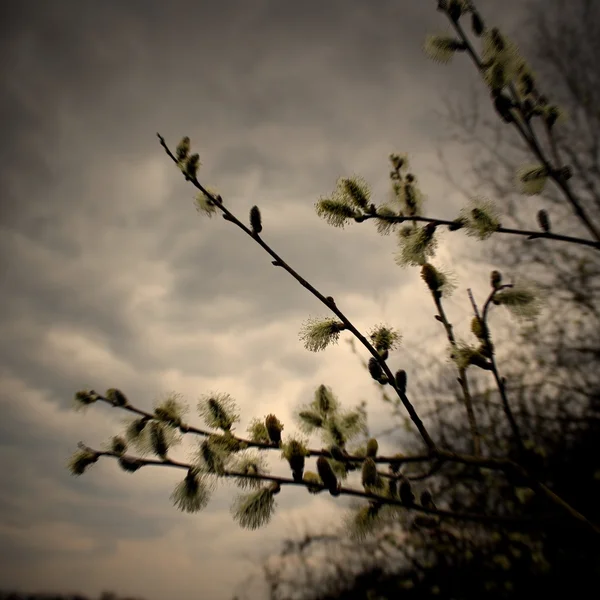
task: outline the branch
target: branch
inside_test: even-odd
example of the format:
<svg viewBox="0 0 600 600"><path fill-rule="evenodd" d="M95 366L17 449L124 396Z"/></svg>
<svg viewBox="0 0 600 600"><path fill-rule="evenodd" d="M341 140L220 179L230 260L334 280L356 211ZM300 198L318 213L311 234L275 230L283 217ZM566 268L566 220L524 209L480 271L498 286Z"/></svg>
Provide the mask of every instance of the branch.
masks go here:
<svg viewBox="0 0 600 600"><path fill-rule="evenodd" d="M433 508L429 508L416 504L407 504L398 499L342 486L338 488L339 494L361 498L381 504L401 507L405 509L425 514L451 519L509 526L535 525L539 522L561 520L557 515L541 515L535 518L508 517L499 515L488 515L473 513L459 513L448 510ZM98 457L109 456L116 459L123 458L136 463L141 466L162 466L188 470L196 468L196 465L170 459L147 459L125 455L110 451L101 451L81 444L80 446L82 450L92 453ZM218 475L219 477L232 478L243 478L274 482L280 485L309 487L305 482L278 476L262 474L249 474L226 470ZM310 487L323 491L329 489L324 485L310 482Z"/></svg>
<svg viewBox="0 0 600 600"><path fill-rule="evenodd" d="M377 463L381 463L393 465L398 465L404 463L411 463L426 462L432 460L432 453L417 455L406 455L398 454L391 456L377 456L372 459ZM159 420L155 414L143 410L135 407L128 402L124 405L117 404L106 397L90 389L89 394L94 394L98 400L106 403L115 408L119 408L133 413L150 420ZM231 434L231 440L237 442L246 448L255 448L263 450L274 450L281 451L281 447L277 444L252 440L241 437ZM189 425L183 422L179 427L180 432L184 434L189 433L204 437L208 437L222 434L217 431L211 431ZM331 458L331 453L326 449L307 449L308 456ZM365 456L346 454L344 456L344 462L351 463L363 463Z"/></svg>
<svg viewBox="0 0 600 600"><path fill-rule="evenodd" d="M481 435L477 425L475 414L473 409L472 400L467 379L466 368L457 366L459 374L458 381L462 389L473 443L473 449L474 455L479 456L481 453ZM432 293L438 313L436 317L443 325L446 331L447 337L452 347L456 348L457 346L452 326L447 318L441 302L441 293L438 291L432 291Z"/></svg>
<svg viewBox="0 0 600 600"><path fill-rule="evenodd" d="M483 340L489 350L489 356L491 367L501 398L503 408L518 447L520 455L523 456L525 449L520 431L511 409L506 392L505 383L505 379L500 377L495 357L495 352L489 331L487 320L489 309L497 292L513 286L510 284L505 284L493 289L485 302L482 316L480 316L479 311L471 290L468 290L469 295L476 318L481 322L482 328Z"/></svg>
<svg viewBox="0 0 600 600"><path fill-rule="evenodd" d="M554 168L550 162L545 156L540 146L536 136L528 121L524 116L524 112L519 101L516 105L529 131L529 135L524 129L522 124L515 118L511 121L525 142L547 170L549 176L563 192L576 214L595 240L600 242L600 232L593 223L570 188L560 168ZM453 19L447 10L445 10L446 14L465 46L465 49L471 57L481 76L484 70L483 64L465 33L458 19ZM516 91L511 83L511 92L516 96Z"/></svg>
<svg viewBox="0 0 600 600"><path fill-rule="evenodd" d="M496 230L497 233L525 236L529 239L546 239L565 242L592 247L600 250L600 241L588 240L580 238L547 232L510 228L499 226ZM408 221L430 223L434 223L438 226L447 226L450 231L455 231L460 229L460 223L456 221L425 217L421 216L391 216L372 214L358 216L354 220L359 223L371 219L376 219L393 223L402 223Z"/></svg>
<svg viewBox="0 0 600 600"><path fill-rule="evenodd" d="M580 513L546 486L534 478L520 465L506 458L485 457L466 455L436 448L426 455L404 456L400 454L389 457L379 456L372 459L377 463L387 463L391 466L409 462L447 461L507 472L516 473L527 480L532 488L542 493L554 503L573 517L590 528L596 533L600 535L600 528ZM97 398L116 408L121 408L140 415L148 419L156 419L155 415L131 406L128 402L124 404L119 404L90 390L89 394L94 394ZM190 466L170 459L158 460L135 459L140 465L149 464L177 466L181 468L190 468ZM232 436L236 440L248 445L264 449L279 449L278 445L252 441ZM182 424L178 428L184 433L193 433L205 436L215 435L211 432ZM80 441L79 447L92 453L96 458L103 455L121 457L117 452L92 450ZM330 457L330 453L325 450L310 450L308 455ZM344 458L349 462L364 462L365 456L348 456ZM372 498L372 495L366 495L356 490L349 490L344 488L346 494ZM453 513L441 511L439 516L448 516L454 518ZM304 483L286 479L297 485L304 485ZM374 496L379 502L383 499L378 496ZM273 481L279 481L278 477L269 479ZM386 499L388 504L393 503Z"/></svg>

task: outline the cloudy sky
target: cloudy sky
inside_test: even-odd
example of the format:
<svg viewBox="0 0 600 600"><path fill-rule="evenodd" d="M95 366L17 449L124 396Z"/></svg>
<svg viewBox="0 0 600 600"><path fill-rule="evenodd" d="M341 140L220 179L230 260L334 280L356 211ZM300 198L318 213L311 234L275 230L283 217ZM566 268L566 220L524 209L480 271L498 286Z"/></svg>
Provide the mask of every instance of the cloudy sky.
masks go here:
<svg viewBox="0 0 600 600"><path fill-rule="evenodd" d="M95 448L122 429L122 414L101 404L81 415L70 408L76 389L120 387L135 405L148 410L169 391L180 392L191 407L190 422L202 423L194 408L200 395L210 391L229 392L240 404L242 434L251 418L275 412L291 433L293 408L310 400L319 383L329 385L346 406L369 400L372 431L387 422L375 390L344 342L316 355L304 350L297 333L308 316L328 316L325 308L271 261L261 248L229 222L200 216L193 207L194 192L158 145L157 130L173 147L188 134L203 163L199 180L219 190L229 208L244 221L253 203L262 209L265 241L325 295L329 295L362 331L384 321L405 333L405 345L389 361L394 369L412 364L411 341L439 340L442 334L416 270L402 270L393 263L394 237L380 237L370 223L334 230L315 215L314 202L334 189L337 177L360 174L370 182L377 199L386 200L390 151L408 152L432 216L452 217L463 201L435 173L440 136L434 114L447 100L467 97L475 78L466 56L445 68L426 59L420 49L426 34L450 29L432 0L359 0L145 1L26 0L2 5L2 67L1 256L0 463L0 581L3 588L95 594L107 589L151 599L229 598L260 555L276 549L278 541L298 524L339 517L329 496L309 496L301 489L282 491L275 520L260 533L241 530L228 513L234 488L219 489L208 508L196 516L180 513L168 498L182 473L149 467L133 475L122 472L112 459L102 460L77 480L64 467L80 439ZM479 0L483 16L511 32L520 19L523 2ZM449 268L463 241L456 233L442 244L441 255ZM448 305L459 320L466 298L463 292ZM467 165L456 147L449 158L459 171Z"/></svg>

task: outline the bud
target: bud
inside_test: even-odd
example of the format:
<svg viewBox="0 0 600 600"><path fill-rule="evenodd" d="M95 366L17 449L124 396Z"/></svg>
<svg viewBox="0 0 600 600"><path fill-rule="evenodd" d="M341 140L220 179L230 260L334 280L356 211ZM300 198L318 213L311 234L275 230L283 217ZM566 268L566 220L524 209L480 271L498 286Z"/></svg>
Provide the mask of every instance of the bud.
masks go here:
<svg viewBox="0 0 600 600"><path fill-rule="evenodd" d="M412 491L410 483L406 480L401 482L399 492L402 503L407 506L412 506L414 503L415 497Z"/></svg>
<svg viewBox="0 0 600 600"><path fill-rule="evenodd" d="M284 428L282 424L274 414L270 414L266 417L265 424L266 428L270 439L272 443L279 445L281 442L281 432Z"/></svg>
<svg viewBox="0 0 600 600"><path fill-rule="evenodd" d="M502 276L500 272L496 270L495 270L491 272L490 276L490 280L491 286L493 289L497 289L500 287L502 280Z"/></svg>
<svg viewBox="0 0 600 600"><path fill-rule="evenodd" d="M210 438L203 441L200 445L198 454L204 468L207 472L222 475L224 472L225 465L223 448L210 442Z"/></svg>
<svg viewBox="0 0 600 600"><path fill-rule="evenodd" d="M329 419L325 424L325 428L329 437L330 436L334 444L340 447L344 447L347 439L348 430L344 427L344 423L337 419Z"/></svg>
<svg viewBox="0 0 600 600"><path fill-rule="evenodd" d="M175 488L171 495L171 499L176 507L185 512L192 513L197 512L206 506L210 498L209 491L203 482L202 482L196 469L191 468L184 479Z"/></svg>
<svg viewBox="0 0 600 600"><path fill-rule="evenodd" d="M499 115L505 123L511 123L514 119L511 113L511 109L513 106L512 100L506 95L500 93L495 96L494 103L495 108ZM501 65L495 65L492 68L492 89L500 91L506 84L506 77L504 69Z"/></svg>
<svg viewBox="0 0 600 600"><path fill-rule="evenodd" d="M305 462L305 457L302 455L294 455L289 459L289 463L292 470L293 479L297 482L302 481L303 473Z"/></svg>
<svg viewBox="0 0 600 600"><path fill-rule="evenodd" d="M343 323L331 318L321 320L310 318L303 325L300 334L300 339L304 341L304 345L306 349L316 352L325 349L330 343L337 343L341 331L345 330L346 326Z"/></svg>
<svg viewBox="0 0 600 600"><path fill-rule="evenodd" d="M384 326L377 326L369 335L370 338L375 348L383 359L386 360L388 356L387 351L395 349L398 345L401 339L401 334L391 328Z"/></svg>
<svg viewBox="0 0 600 600"><path fill-rule="evenodd" d="M126 452L127 448L127 443L125 439L120 436L114 436L111 440L110 448L112 452L116 453L117 455L122 456Z"/></svg>
<svg viewBox="0 0 600 600"><path fill-rule="evenodd" d="M250 222L253 233L256 235L260 234L262 230L262 223L260 211L257 206L253 206L250 211Z"/></svg>
<svg viewBox="0 0 600 600"><path fill-rule="evenodd" d="M493 27L490 33L490 41L497 53L499 53L505 50L506 44L500 31L497 27Z"/></svg>
<svg viewBox="0 0 600 600"><path fill-rule="evenodd" d="M235 422L239 421L239 416L234 399L229 394L223 393L210 393L202 396L198 403L198 410L204 421L209 427L221 429L229 431Z"/></svg>
<svg viewBox="0 0 600 600"><path fill-rule="evenodd" d="M368 368L370 374L375 381L381 382L384 376L382 368L377 360L373 357L369 359Z"/></svg>
<svg viewBox="0 0 600 600"><path fill-rule="evenodd" d="M401 369L395 373L396 384L401 394L405 394L406 390L407 380L407 374L405 370Z"/></svg>
<svg viewBox="0 0 600 600"><path fill-rule="evenodd" d="M548 214L546 210L543 209L538 211L537 216L538 223L541 229L546 233L550 232L550 222Z"/></svg>
<svg viewBox="0 0 600 600"><path fill-rule="evenodd" d="M336 495L338 491L338 483L337 479L329 462L328 459L321 455L317 460L317 467L318 473L325 486L329 491L331 495Z"/></svg>
<svg viewBox="0 0 600 600"><path fill-rule="evenodd" d="M521 318L530 319L536 318L542 307L542 303L539 288L531 283L520 282L510 287L498 292L494 296L494 301L499 304L506 306L514 315Z"/></svg>
<svg viewBox="0 0 600 600"><path fill-rule="evenodd" d="M491 370L492 366L481 352L479 348L477 350L471 353L469 357L469 364L473 365L485 370Z"/></svg>
<svg viewBox="0 0 600 600"><path fill-rule="evenodd" d="M552 128L556 122L561 113L560 114L560 110L557 106L548 106L544 112L544 119L546 124L548 128Z"/></svg>
<svg viewBox="0 0 600 600"><path fill-rule="evenodd" d="M427 262L421 266L421 277L427 285L431 292L438 292L440 287L442 286L444 282L442 277L440 277L440 273L436 270L434 266Z"/></svg>
<svg viewBox="0 0 600 600"><path fill-rule="evenodd" d="M179 394L174 394L169 396L161 403L155 407L154 413L157 419L174 426L178 428L181 424L181 417L187 408L179 401Z"/></svg>
<svg viewBox="0 0 600 600"><path fill-rule="evenodd" d="M98 461L99 455L87 449L80 443L80 450L75 453L70 459L68 463L68 468L72 475L78 476L84 473L87 468Z"/></svg>
<svg viewBox="0 0 600 600"><path fill-rule="evenodd" d="M128 403L127 399L123 393L119 390L115 388L111 388L106 391L106 398L115 406L122 407L127 405Z"/></svg>
<svg viewBox="0 0 600 600"><path fill-rule="evenodd" d="M363 462L361 473L361 479L363 487L367 490L368 488L379 487L380 482L380 478L377 472L376 464L372 458L366 458Z"/></svg>
<svg viewBox="0 0 600 600"><path fill-rule="evenodd" d="M465 51L467 46L464 42L453 37L437 35L427 35L423 48L427 56L436 61L443 63L448 63L453 57L455 53Z"/></svg>
<svg viewBox="0 0 600 600"><path fill-rule="evenodd" d="M307 454L307 450L303 443L295 439L291 439L288 443L284 445L283 453L283 457L288 460L290 467L292 470L294 481L298 482L302 481L305 464L305 458Z"/></svg>
<svg viewBox="0 0 600 600"><path fill-rule="evenodd" d="M396 172L400 170L403 166L407 166L406 163L407 162L405 157L401 156L398 154L390 154L389 158L392 164L395 171Z"/></svg>
<svg viewBox="0 0 600 600"><path fill-rule="evenodd" d="M483 340L479 348L478 347L478 352L485 357L491 359L493 355L494 351L494 346L492 342L488 339L489 340ZM488 368L492 366L488 364Z"/></svg>
<svg viewBox="0 0 600 600"><path fill-rule="evenodd" d="M150 439L153 451L161 458L166 459L168 448L164 430L162 424L152 420L150 427Z"/></svg>
<svg viewBox="0 0 600 600"><path fill-rule="evenodd" d="M430 222L424 227L425 235L425 241L430 241L433 237L437 228L438 224L434 222Z"/></svg>
<svg viewBox="0 0 600 600"><path fill-rule="evenodd" d="M142 417L131 422L127 427L126 436L129 441L135 441L140 437L149 421L148 417Z"/></svg>
<svg viewBox="0 0 600 600"><path fill-rule="evenodd" d="M471 322L471 331L478 339L483 340L487 338L485 325L484 324L480 317L474 316Z"/></svg>
<svg viewBox="0 0 600 600"><path fill-rule="evenodd" d="M184 172L186 176L186 179L196 179L197 172L200 165L199 154L196 153L188 157L185 163L184 168Z"/></svg>
<svg viewBox="0 0 600 600"><path fill-rule="evenodd" d="M118 459L119 466L126 472L132 473L136 471L144 465L139 459L123 456Z"/></svg>
<svg viewBox="0 0 600 600"><path fill-rule="evenodd" d="M360 216L359 212L342 199L321 197L315 205L316 211L318 215L326 219L329 224L336 227L344 227L348 221Z"/></svg>
<svg viewBox="0 0 600 600"><path fill-rule="evenodd" d="M337 408L338 404L331 390L325 385L321 384L315 391L315 400L314 404L322 415L327 415L334 412Z"/></svg>
<svg viewBox="0 0 600 600"><path fill-rule="evenodd" d="M370 438L367 443L367 447L366 451L367 457L374 457L377 455L378 449L378 443L376 439L374 438Z"/></svg>
<svg viewBox="0 0 600 600"><path fill-rule="evenodd" d="M370 199L370 191L366 182L360 177L342 179L340 183L344 194L348 196L351 202L355 204L356 207L363 210L367 210Z"/></svg>
<svg viewBox="0 0 600 600"><path fill-rule="evenodd" d="M176 149L176 157L179 162L184 162L187 158L189 154L190 148L190 138L186 136L182 138L178 145Z"/></svg>
<svg viewBox="0 0 600 600"><path fill-rule="evenodd" d="M527 195L536 195L542 192L548 179L549 171L546 166L537 164L532 164L530 165L524 165L517 170L516 175L516 184L520 192Z"/></svg>
<svg viewBox="0 0 600 600"><path fill-rule="evenodd" d="M471 27L473 32L477 37L481 37L485 29L484 23L479 13L472 9L471 20Z"/></svg>
<svg viewBox="0 0 600 600"><path fill-rule="evenodd" d="M448 14L453 21L457 22L460 18L462 14L463 7L462 0L449 0L447 10Z"/></svg>
<svg viewBox="0 0 600 600"><path fill-rule="evenodd" d="M241 495L235 500L231 507L231 511L235 520L243 527L249 529L256 529L268 523L273 515L275 505L274 496L279 490L279 486L275 482L249 494Z"/></svg>
<svg viewBox="0 0 600 600"><path fill-rule="evenodd" d="M83 389L76 392L74 396L74 409L77 411L85 409L90 405L98 401L100 396L93 390L87 390Z"/></svg>
<svg viewBox="0 0 600 600"><path fill-rule="evenodd" d="M320 477L315 473L311 471L306 471L303 477L303 481L306 485L309 492L313 494L316 494L323 490L321 488L322 483Z"/></svg>
<svg viewBox="0 0 600 600"><path fill-rule="evenodd" d="M389 467L390 471L394 474L398 474L399 470L402 465L402 464L404 457L403 455L398 453L394 456L394 460L390 462Z"/></svg>
<svg viewBox="0 0 600 600"><path fill-rule="evenodd" d="M311 431L316 428L320 428L323 427L324 421L323 417L315 412L309 411L299 411L298 416L302 422L304 429Z"/></svg>
<svg viewBox="0 0 600 600"><path fill-rule="evenodd" d="M521 91L523 95L528 95L532 93L534 88L534 79L531 73L525 71L520 78Z"/></svg>

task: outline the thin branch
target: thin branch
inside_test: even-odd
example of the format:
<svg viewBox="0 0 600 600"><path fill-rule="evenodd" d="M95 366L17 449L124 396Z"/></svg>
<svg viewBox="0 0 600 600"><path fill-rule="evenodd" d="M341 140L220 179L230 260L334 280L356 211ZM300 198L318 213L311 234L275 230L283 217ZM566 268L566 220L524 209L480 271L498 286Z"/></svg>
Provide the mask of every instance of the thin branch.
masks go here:
<svg viewBox="0 0 600 600"><path fill-rule="evenodd" d="M541 515L535 518L529 518L511 517L470 513L459 513L448 510L433 508L426 508L417 504L405 504L401 500L352 488L340 486L338 490L339 494L361 498L381 504L401 507L405 509L425 514L452 519L510 526L535 525L539 522L561 520L557 515ZM197 467L197 465L169 459L148 459L119 454L112 451L100 451L82 444L81 448L99 457L104 456L109 456L116 459L123 458L143 466L160 466L184 469L188 471ZM225 470L217 476L228 478L243 478L274 482L284 486L297 486L317 488L323 491L328 490L325 485L314 483L306 484L305 482L279 476L263 474L251 474Z"/></svg>
<svg viewBox="0 0 600 600"><path fill-rule="evenodd" d="M500 226L494 231L501 233L522 236L526 236L529 240L536 239L546 239L565 242L592 247L600 250L600 241L588 240L581 238L548 232L510 228ZM402 223L408 221L430 223L434 223L438 226L447 226L450 231L455 231L460 229L458 221L456 221L418 216L388 216L372 214L355 217L355 222L362 222L371 219L376 219L393 223Z"/></svg>
<svg viewBox="0 0 600 600"><path fill-rule="evenodd" d="M459 376L458 382L462 390L473 443L473 452L475 456L481 455L481 435L477 423L474 411L465 367L458 367ZM447 338L454 349L457 345L452 326L447 318L441 302L441 293L438 291L432 291L432 295L438 312L437 318L443 325L446 331Z"/></svg>
<svg viewBox="0 0 600 600"><path fill-rule="evenodd" d="M507 458L486 457L466 455L436 448L427 455L404 456L400 454L389 457L379 456L374 458L375 463L387 463L391 465L398 465L409 462L427 462L431 460L447 461L507 472L516 472L530 483L532 488L540 492L580 522L586 525L596 533L600 534L600 528L571 506L546 486L531 476L523 467ZM121 408L140 415L149 419L156 419L156 416L129 405L119 405L102 396L96 394L100 400L107 402L116 408ZM213 435L213 433L184 425L179 428L184 433L194 433L205 436ZM251 446L267 449L279 449L279 446L235 438ZM118 456L117 452L92 450L80 441L79 448L87 449L99 456L103 455ZM309 455L330 457L329 451L324 450L310 450ZM350 462L364 462L364 456L349 456L345 459ZM170 464L162 460L157 460L147 464ZM168 459L175 466L183 467L185 463L177 463ZM358 495L350 492L345 492L354 495Z"/></svg>
<svg viewBox="0 0 600 600"><path fill-rule="evenodd" d="M489 308L496 293L501 290L512 286L510 283L492 290L485 303L483 315L480 316L479 311L471 290L468 290L469 295L476 318L480 320L482 326L484 338L489 351L490 366L500 394L503 408L521 455L523 455L524 447L522 437L517 423L511 409L506 392L505 379L500 377L495 357L495 351L491 339L487 319Z"/></svg>
<svg viewBox="0 0 600 600"><path fill-rule="evenodd" d="M378 456L373 459L376 463L383 463L393 465L404 463L411 463L426 462L432 459L432 453L417 455L407 455L397 454L393 456ZM150 420L161 420L154 414L135 407L129 403L120 406L104 396L97 393L92 390L90 394L95 394L98 400L106 403L115 408L119 408L133 413ZM280 445L273 443L257 441L241 437L231 434L231 440L237 442L245 447L266 450L272 450L281 451ZM220 432L207 430L182 423L179 427L180 432L184 434L188 433L206 437L222 435ZM323 456L331 459L331 453L326 449L307 449L308 455L317 457ZM350 463L362 463L366 457L362 456L348 454L344 456L344 461Z"/></svg>

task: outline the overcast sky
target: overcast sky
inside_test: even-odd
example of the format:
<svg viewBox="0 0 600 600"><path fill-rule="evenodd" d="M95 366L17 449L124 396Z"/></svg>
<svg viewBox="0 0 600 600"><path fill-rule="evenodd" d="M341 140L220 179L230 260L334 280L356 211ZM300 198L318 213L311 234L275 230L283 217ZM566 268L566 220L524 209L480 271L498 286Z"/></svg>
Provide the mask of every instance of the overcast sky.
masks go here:
<svg viewBox="0 0 600 600"><path fill-rule="evenodd" d="M387 196L390 151L408 152L432 216L452 217L462 202L435 173L440 135L432 111L443 109L444 100L469 96L474 66L463 56L447 67L428 61L421 49L426 34L450 29L433 0L337 0L157 1L26 0L2 5L2 72L1 249L0 470L0 587L97 595L105 589L155 600L228 599L252 566L251 558L272 550L294 524L333 517L343 501L286 489L278 496L278 512L270 525L259 533L243 530L230 518L229 502L237 490L224 486L201 514L187 515L174 508L168 498L182 473L150 466L133 475L122 472L114 460L103 459L77 480L69 475L64 465L80 439L95 448L122 430L123 414L99 404L84 414L71 411L73 393L82 387L123 389L134 405L149 410L166 392L179 391L190 405L190 423L202 423L194 408L201 393L228 392L239 402L242 434L249 420L275 411L291 434L293 408L310 400L317 385L328 384L347 407L369 400L371 429L384 424L386 414L369 379L343 342L315 356L304 349L297 333L308 316L327 316L327 311L281 269L274 268L261 248L229 222L200 216L193 207L194 191L160 148L155 133L160 132L173 147L187 134L203 160L199 181L217 188L235 215L245 220L253 203L262 209L265 241L324 294L334 296L338 305L363 332L383 321L403 331L406 342L389 363L395 369L410 364L410 340L444 339L416 270L402 270L394 263L395 237L380 237L370 223L334 230L315 215L314 202L332 191L338 177L359 174L370 182L379 201ZM511 32L519 21L522 2L478 0L483 16ZM457 234L442 245L441 257L450 268L463 238ZM467 297L462 293L449 304L458 310ZM461 155L455 148L450 158L460 167Z"/></svg>

